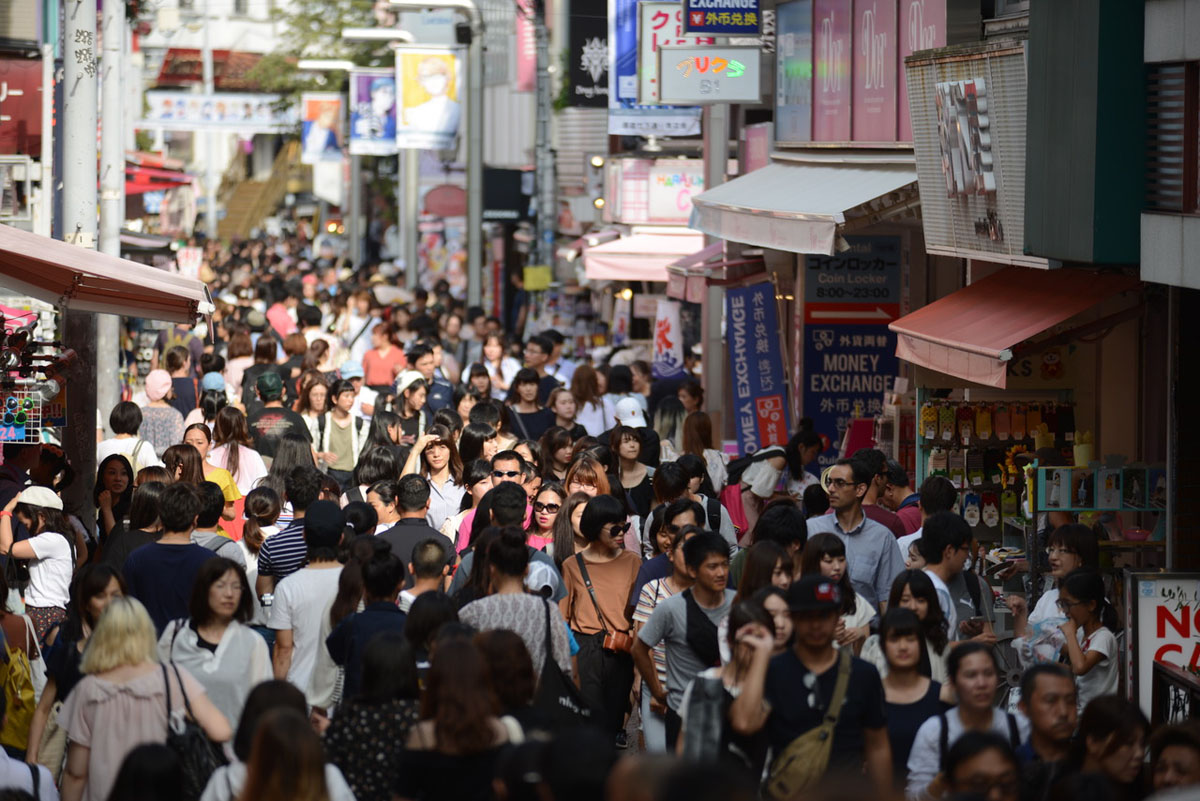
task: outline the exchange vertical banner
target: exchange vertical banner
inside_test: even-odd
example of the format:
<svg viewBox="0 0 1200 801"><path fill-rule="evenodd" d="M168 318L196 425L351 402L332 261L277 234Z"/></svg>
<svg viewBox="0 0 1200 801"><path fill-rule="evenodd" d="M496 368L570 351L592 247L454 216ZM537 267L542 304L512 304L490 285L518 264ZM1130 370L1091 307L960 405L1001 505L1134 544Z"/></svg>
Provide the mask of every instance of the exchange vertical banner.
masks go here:
<svg viewBox="0 0 1200 801"><path fill-rule="evenodd" d="M349 94L350 117L349 152L353 155L391 155L396 153L396 79L394 70L384 69L351 70Z"/></svg>
<svg viewBox="0 0 1200 801"><path fill-rule="evenodd" d="M766 282L747 287L726 290L725 327L729 351L730 373L733 383L733 409L737 441L741 453L751 453L765 446L786 444L789 433L786 393L786 384L776 307L774 285Z"/></svg>
<svg viewBox="0 0 1200 801"><path fill-rule="evenodd" d="M681 306L679 302L660 298L657 302L654 332L654 355L652 367L653 378L676 378L684 374L683 355L683 333L680 318Z"/></svg>
<svg viewBox="0 0 1200 801"><path fill-rule="evenodd" d="M870 417L881 413L885 393L889 392L899 368L895 336L886 325L899 316L901 285L901 243L899 237L847 236L850 249L833 257L808 255L805 259L804 290L803 415L813 420L815 430L838 444L854 416ZM836 449L828 449L818 460L823 468L837 459Z"/></svg>
<svg viewBox="0 0 1200 801"><path fill-rule="evenodd" d="M421 149L432 150L453 148L461 120L464 82L464 48L456 46L418 47L401 46L396 49L397 78L399 105L397 112L397 146L401 149Z"/></svg>

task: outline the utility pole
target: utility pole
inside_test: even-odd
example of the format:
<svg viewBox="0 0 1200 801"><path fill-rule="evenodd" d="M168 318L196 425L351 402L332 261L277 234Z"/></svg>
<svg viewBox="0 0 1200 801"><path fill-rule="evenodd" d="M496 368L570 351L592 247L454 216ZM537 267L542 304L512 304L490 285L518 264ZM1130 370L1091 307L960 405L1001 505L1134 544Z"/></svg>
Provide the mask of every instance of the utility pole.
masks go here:
<svg viewBox="0 0 1200 801"><path fill-rule="evenodd" d="M101 35L103 57L100 65L102 105L100 184L100 251L110 255L120 257L120 234L124 218L125 192L123 140L124 128L122 71L125 30L125 10L122 2L104 2ZM96 362L97 380L96 402L102 417L120 401L120 319L115 314L97 314Z"/></svg>
<svg viewBox="0 0 1200 801"><path fill-rule="evenodd" d="M61 228L64 241L94 250L97 224L97 172L96 155L97 117L96 0L64 0L64 97L62 167L63 218ZM68 310L63 316L63 342L78 353L82 369L80 377L70 383L67 390L67 433L63 445L69 459L80 476L94 476L96 472L96 329L96 314ZM74 481L67 491L66 506L83 520L95 520L92 501L88 491L89 481Z"/></svg>
<svg viewBox="0 0 1200 801"><path fill-rule="evenodd" d="M400 170L402 178L402 195L398 207L403 217L398 220L402 245L402 252L405 264L405 287L414 291L418 286L419 278L418 250L419 234L418 228L420 215L419 160L420 151L409 148L400 151Z"/></svg>
<svg viewBox="0 0 1200 801"><path fill-rule="evenodd" d="M205 165L206 213L205 217L207 238L215 240L217 236L218 217L217 200L217 180L215 143L216 137L211 127L206 127L204 132L206 157ZM215 94L213 56L210 38L210 27L209 0L204 0L202 27L202 68L203 92L208 99Z"/></svg>
<svg viewBox="0 0 1200 801"><path fill-rule="evenodd" d="M467 273L467 307L482 305L483 256L483 126L484 122L483 41L484 27L481 13L472 1L468 10L470 20L471 40L468 53L468 149L467 154L468 168L466 189L467 193L467 244L468 250Z"/></svg>
<svg viewBox="0 0 1200 801"><path fill-rule="evenodd" d="M706 292L706 301L702 307L703 365L702 381L709 413L713 416L716 430L724 437L730 417L725 414L725 401L729 390L726 379L726 344L721 329L725 298L724 287L710 285ZM705 191L725 182L729 152L730 104L715 104L704 107L702 121ZM720 242L719 238L705 236L706 245Z"/></svg>
<svg viewBox="0 0 1200 801"><path fill-rule="evenodd" d="M536 130L535 134L537 195L538 200L536 221L537 241L535 253L537 264L553 266L554 261L554 247L557 203L556 198L555 157L551 141L552 88L549 53L549 37L546 25L544 0L535 0L533 9L536 41Z"/></svg>
<svg viewBox="0 0 1200 801"><path fill-rule="evenodd" d="M360 227L361 214L362 180L362 171L361 156L352 154L349 159L350 178L349 183L349 197L346 205L348 218L345 222L348 244L347 255L356 270L361 267L362 257L362 235Z"/></svg>

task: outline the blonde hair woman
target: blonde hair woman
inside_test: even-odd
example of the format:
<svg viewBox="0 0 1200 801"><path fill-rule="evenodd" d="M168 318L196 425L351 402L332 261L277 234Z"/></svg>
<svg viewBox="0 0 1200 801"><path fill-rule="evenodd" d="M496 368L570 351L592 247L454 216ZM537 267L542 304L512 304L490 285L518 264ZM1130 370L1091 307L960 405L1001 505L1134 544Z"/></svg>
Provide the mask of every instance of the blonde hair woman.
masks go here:
<svg viewBox="0 0 1200 801"><path fill-rule="evenodd" d="M232 738L232 729L222 713L209 701L202 686L183 669L170 669L158 663L156 630L144 606L134 598L122 597L111 600L100 618L83 653L81 669L85 676L66 700L59 715L59 723L68 731L69 745L62 789L63 801L103 801L108 798L122 761L133 748L142 743L165 743L167 731L167 691L170 686L172 714L183 714L185 692L198 725L212 741L220 743Z"/></svg>

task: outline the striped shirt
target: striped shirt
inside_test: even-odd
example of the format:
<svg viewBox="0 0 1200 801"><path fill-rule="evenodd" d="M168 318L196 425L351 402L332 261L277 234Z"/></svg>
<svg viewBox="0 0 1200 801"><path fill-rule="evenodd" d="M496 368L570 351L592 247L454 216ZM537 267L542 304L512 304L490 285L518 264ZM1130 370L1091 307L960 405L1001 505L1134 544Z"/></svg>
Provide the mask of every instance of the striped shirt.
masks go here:
<svg viewBox="0 0 1200 801"><path fill-rule="evenodd" d="M258 576L272 576L280 580L303 568L307 560L307 546L304 537L304 523L301 517L264 541L258 557Z"/></svg>
<svg viewBox="0 0 1200 801"><path fill-rule="evenodd" d="M652 579L643 586L632 618L634 622L645 625L649 620L655 609L660 602L675 595L668 583L666 578ZM653 661L656 667L661 685L665 688L667 680L667 657L665 640L654 646L651 651Z"/></svg>

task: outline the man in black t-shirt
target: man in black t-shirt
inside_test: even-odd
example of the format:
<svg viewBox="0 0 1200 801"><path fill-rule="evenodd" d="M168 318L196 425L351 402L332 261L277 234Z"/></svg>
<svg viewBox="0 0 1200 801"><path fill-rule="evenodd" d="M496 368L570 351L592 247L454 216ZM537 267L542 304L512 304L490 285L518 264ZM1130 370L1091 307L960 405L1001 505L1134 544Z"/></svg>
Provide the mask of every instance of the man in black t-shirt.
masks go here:
<svg viewBox="0 0 1200 801"><path fill-rule="evenodd" d="M282 403L283 381L276 372L265 372L256 380L256 389L263 406L249 415L247 421L254 443L254 447L266 461L275 457L280 439L289 433L293 433L311 441L311 435L302 417L297 413L284 407Z"/></svg>
<svg viewBox="0 0 1200 801"><path fill-rule="evenodd" d="M773 643L770 637L736 633L738 639L754 647L754 655L742 691L730 708L730 723L735 731L749 735L765 728L774 754L778 757L797 738L820 725L834 696L840 665L840 653L833 645L841 611L841 591L837 584L821 576L809 574L788 588L788 602L794 630L792 647L772 659L770 655ZM891 794L891 750L885 723L884 693L876 667L852 656L848 685L837 718L826 775L861 776L865 762L866 773L883 797Z"/></svg>

